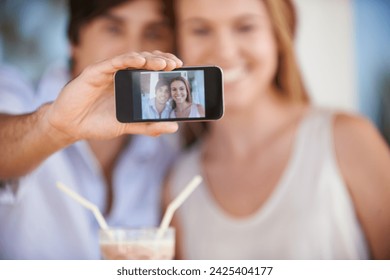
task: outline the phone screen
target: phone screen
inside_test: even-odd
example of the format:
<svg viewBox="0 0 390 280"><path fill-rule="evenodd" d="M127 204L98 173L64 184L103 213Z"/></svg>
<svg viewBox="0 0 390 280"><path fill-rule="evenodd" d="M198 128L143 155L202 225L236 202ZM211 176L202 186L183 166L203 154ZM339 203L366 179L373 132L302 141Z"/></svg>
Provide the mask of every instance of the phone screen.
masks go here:
<svg viewBox="0 0 390 280"><path fill-rule="evenodd" d="M137 120L175 119L188 117L189 118L205 118L205 96L204 71L200 70L194 70L192 71L158 72L137 72L132 76L133 82L133 96L135 108L141 108L141 112L135 112L134 119Z"/></svg>
<svg viewBox="0 0 390 280"><path fill-rule="evenodd" d="M115 77L115 87L117 103L117 119L123 122L139 122L189 120L201 120L216 119L222 117L222 75L220 69L216 67L195 67L190 69L186 68L182 68L171 71L120 70Z"/></svg>

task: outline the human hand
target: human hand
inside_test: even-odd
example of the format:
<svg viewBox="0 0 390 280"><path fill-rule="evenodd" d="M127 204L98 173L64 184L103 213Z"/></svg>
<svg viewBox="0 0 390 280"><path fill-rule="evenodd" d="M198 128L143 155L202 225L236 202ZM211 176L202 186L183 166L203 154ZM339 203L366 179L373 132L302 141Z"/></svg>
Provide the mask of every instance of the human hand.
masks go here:
<svg viewBox="0 0 390 280"><path fill-rule="evenodd" d="M110 139L125 134L141 134L153 136L157 136L163 133L172 133L176 131L178 127L177 123L173 122L143 123L131 123L125 124L117 121L115 115L115 103L113 91L113 76L115 72L121 69L131 68L153 70L164 70L169 71L182 66L182 62L172 54L164 53L155 50L153 53L146 52L140 53L127 53L89 66L77 77L66 85L61 92L57 99L44 110L44 117L50 129L55 135L64 139L70 143L83 139Z"/></svg>

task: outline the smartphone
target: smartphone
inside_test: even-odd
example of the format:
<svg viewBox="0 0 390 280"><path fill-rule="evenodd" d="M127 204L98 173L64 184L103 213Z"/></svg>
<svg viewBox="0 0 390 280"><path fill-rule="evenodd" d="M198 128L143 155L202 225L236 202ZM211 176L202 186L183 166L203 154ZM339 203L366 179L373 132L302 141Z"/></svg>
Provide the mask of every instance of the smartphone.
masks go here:
<svg viewBox="0 0 390 280"><path fill-rule="evenodd" d="M116 111L116 116L118 121L124 123L170 121L200 121L219 120L223 115L224 110L223 97L223 76L221 68L214 66L204 66L200 67L184 67L169 71L132 70L132 69L119 70L114 76Z"/></svg>

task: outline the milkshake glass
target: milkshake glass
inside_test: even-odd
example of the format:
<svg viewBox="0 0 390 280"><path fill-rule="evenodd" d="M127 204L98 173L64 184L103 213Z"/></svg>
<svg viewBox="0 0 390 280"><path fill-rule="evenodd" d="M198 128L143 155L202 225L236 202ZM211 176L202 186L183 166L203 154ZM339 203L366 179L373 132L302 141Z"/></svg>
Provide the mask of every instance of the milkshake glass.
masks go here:
<svg viewBox="0 0 390 280"><path fill-rule="evenodd" d="M147 228L135 229L117 228L101 229L99 232L99 238L100 248L103 259L118 260L168 260L173 259L175 248L175 228L169 227L161 237L157 237L158 228Z"/></svg>

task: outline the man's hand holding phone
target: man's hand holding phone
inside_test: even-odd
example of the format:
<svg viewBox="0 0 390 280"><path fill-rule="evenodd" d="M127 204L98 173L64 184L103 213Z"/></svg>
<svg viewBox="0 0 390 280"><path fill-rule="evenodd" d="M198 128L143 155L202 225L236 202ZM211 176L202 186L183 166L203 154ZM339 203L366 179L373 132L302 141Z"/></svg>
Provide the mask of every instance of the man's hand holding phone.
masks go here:
<svg viewBox="0 0 390 280"><path fill-rule="evenodd" d="M145 52L141 53L128 53L92 65L86 68L81 74L66 85L56 100L51 104L46 105L41 108L46 127L44 131L50 131L52 136L57 138L57 140L70 144L81 139L110 139L125 134L141 134L155 136L164 133L172 133L176 131L179 126L175 123L170 122L160 123L149 123L127 124L118 122L115 117L115 105L113 79L115 73L119 70L128 68L139 69L144 69L158 71L169 71L182 66L182 62L173 55L156 51L152 53Z"/></svg>

